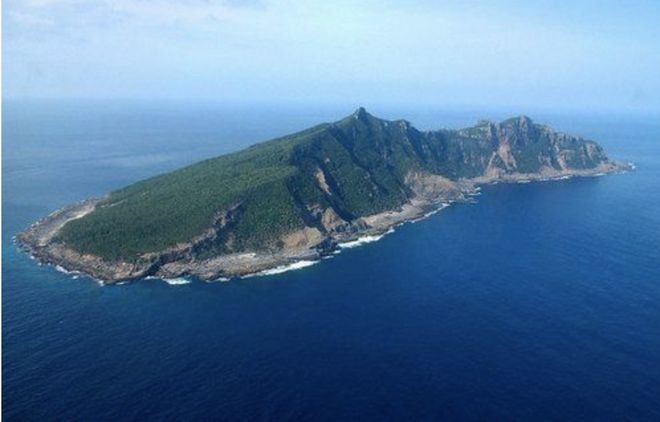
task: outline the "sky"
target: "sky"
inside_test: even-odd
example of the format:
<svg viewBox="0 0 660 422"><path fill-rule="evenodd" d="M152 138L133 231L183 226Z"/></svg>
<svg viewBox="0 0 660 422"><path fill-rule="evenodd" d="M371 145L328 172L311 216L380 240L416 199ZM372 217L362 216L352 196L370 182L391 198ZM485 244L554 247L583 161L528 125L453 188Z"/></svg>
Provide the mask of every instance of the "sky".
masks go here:
<svg viewBox="0 0 660 422"><path fill-rule="evenodd" d="M2 5L3 40L2 59L3 98L171 99L283 103L409 104L443 106L512 106L544 108L660 111L660 0L495 1L313 0L300 1L250 0L3 0Z"/></svg>

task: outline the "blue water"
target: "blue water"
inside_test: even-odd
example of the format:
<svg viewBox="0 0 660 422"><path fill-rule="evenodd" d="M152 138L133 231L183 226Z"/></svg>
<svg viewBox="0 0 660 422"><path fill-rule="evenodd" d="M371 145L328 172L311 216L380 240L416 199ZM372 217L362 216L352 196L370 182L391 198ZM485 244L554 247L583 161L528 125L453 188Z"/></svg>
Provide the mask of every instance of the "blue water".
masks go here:
<svg viewBox="0 0 660 422"><path fill-rule="evenodd" d="M599 140L613 157L636 162L638 170L627 174L542 183L485 187L476 204L457 204L421 222L404 225L378 242L349 250L301 271L214 284L196 283L174 286L155 280L105 288L86 278L74 279L49 267L36 265L10 242L12 236L34 220L63 205L205 157L236 150L256 141L339 117L352 111L320 107L232 107L215 104L6 102L3 113L2 415L9 420L275 419L340 420L424 419L549 420L660 420L660 119L641 116L539 114L535 117L558 128ZM501 111L410 110L374 110L385 117L406 117L421 128L466 125L481 117L502 118L509 114Z"/></svg>

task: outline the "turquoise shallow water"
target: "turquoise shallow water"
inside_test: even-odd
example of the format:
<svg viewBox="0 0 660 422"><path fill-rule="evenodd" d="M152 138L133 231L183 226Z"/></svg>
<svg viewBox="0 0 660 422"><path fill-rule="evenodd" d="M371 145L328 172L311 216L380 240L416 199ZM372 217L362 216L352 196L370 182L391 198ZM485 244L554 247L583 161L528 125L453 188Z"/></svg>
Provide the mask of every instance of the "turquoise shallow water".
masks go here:
<svg viewBox="0 0 660 422"><path fill-rule="evenodd" d="M533 117L563 130L599 140L612 157L633 161L639 169L627 174L562 181L485 187L476 204L457 204L419 223L403 225L380 241L349 250L300 271L214 284L194 283L172 286L157 280L104 288L83 277L76 280L49 267L38 266L11 244L11 236L34 220L63 205L184 164L350 113L326 108L229 107L213 104L9 103L3 109L3 415L9 419L248 419L518 419L660 419L660 119L630 116L541 114ZM411 110L373 110L376 115L407 118L422 128L467 125L482 117L505 118L504 112L480 111Z"/></svg>

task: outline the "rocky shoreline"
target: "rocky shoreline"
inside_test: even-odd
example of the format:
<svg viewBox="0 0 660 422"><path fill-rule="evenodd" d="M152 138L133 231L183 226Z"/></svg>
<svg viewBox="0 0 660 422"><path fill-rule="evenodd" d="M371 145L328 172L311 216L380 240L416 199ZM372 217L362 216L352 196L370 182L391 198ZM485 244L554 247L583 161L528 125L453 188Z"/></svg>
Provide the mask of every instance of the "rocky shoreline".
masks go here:
<svg viewBox="0 0 660 422"><path fill-rule="evenodd" d="M410 174L406 182L415 194L411 200L398 209L359 218L350 223L333 221L328 217L326 234L308 227L288 235L283 239L285 247L278 251L237 253L218 256L203 260L196 259L193 252L216 234L212 229L189 242L157 253L146 254L134 263L105 261L93 255L79 253L54 240L59 230L69 221L81 217L94 210L101 199L90 199L62 208L33 224L15 237L18 244L38 262L55 266L67 272L84 274L99 280L103 285L154 277L167 279L190 276L207 281L225 280L231 278L278 271L299 262L316 261L337 251L342 245L368 237L381 236L396 226L406 222L419 220L450 203L464 201L477 192L480 185L499 183L521 183L567 179L573 177L585 177L627 171L634 167L630 164L608 161L592 169L559 171L549 168L534 174L508 173L491 174L476 178L453 181L432 174Z"/></svg>

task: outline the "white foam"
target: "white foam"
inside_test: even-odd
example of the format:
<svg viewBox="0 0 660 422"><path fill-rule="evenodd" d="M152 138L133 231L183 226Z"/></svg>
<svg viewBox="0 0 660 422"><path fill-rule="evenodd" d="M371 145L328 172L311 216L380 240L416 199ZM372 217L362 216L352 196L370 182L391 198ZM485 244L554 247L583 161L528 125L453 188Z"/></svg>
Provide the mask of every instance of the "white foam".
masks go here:
<svg viewBox="0 0 660 422"><path fill-rule="evenodd" d="M518 180L517 183L520 184L524 184L532 182L529 180L524 179L522 180Z"/></svg>
<svg viewBox="0 0 660 422"><path fill-rule="evenodd" d="M177 278L168 279L166 278L162 278L163 281L170 285L183 285L190 284L192 281L189 279L181 277L177 277Z"/></svg>
<svg viewBox="0 0 660 422"><path fill-rule="evenodd" d="M414 224L423 220L439 212L442 208L438 208L438 209L433 210L426 213L420 217L418 218L407 221L408 222L412 224Z"/></svg>
<svg viewBox="0 0 660 422"><path fill-rule="evenodd" d="M418 221L422 219L427 218L438 213L442 208L439 208L428 212L424 214L422 218L415 220L412 221Z"/></svg>
<svg viewBox="0 0 660 422"><path fill-rule="evenodd" d="M449 202L446 202L442 203L434 209L426 213L422 216L418 218L407 221L402 222L401 224L409 223L414 224L436 214L442 210L450 206L452 204Z"/></svg>
<svg viewBox="0 0 660 422"><path fill-rule="evenodd" d="M375 236L365 236L357 239L357 240L341 243L338 244L338 247L342 249L347 249L356 247L360 246L364 244L371 243L380 240L384 235L377 235Z"/></svg>
<svg viewBox="0 0 660 422"><path fill-rule="evenodd" d="M73 270L70 271L59 265L55 265L54 267L57 271L67 275L77 275L81 274L79 271ZM78 277L73 277L76 278Z"/></svg>
<svg viewBox="0 0 660 422"><path fill-rule="evenodd" d="M394 228L390 228L388 231L379 235L370 235L361 237L355 240L338 244L339 249L347 249L356 247L360 246L364 244L375 242L383 238L385 235L393 233L395 231Z"/></svg>
<svg viewBox="0 0 660 422"><path fill-rule="evenodd" d="M241 278L246 278L260 276L264 276L280 274L286 272L300 269L308 267L313 265L319 262L318 260L313 261L309 260L302 260L285 265L281 265L274 268L265 270L255 273L246 275Z"/></svg>
<svg viewBox="0 0 660 422"><path fill-rule="evenodd" d="M55 265L55 269L59 272L66 274L69 274L69 271L64 268L63 267L59 265Z"/></svg>
<svg viewBox="0 0 660 422"><path fill-rule="evenodd" d="M450 206L450 203L443 203L435 209L425 214L424 217L428 217L433 215Z"/></svg>
<svg viewBox="0 0 660 422"><path fill-rule="evenodd" d="M482 194L482 190L481 187L477 186L478 187L474 187L471 191L469 191L465 194L468 196L479 196Z"/></svg>

